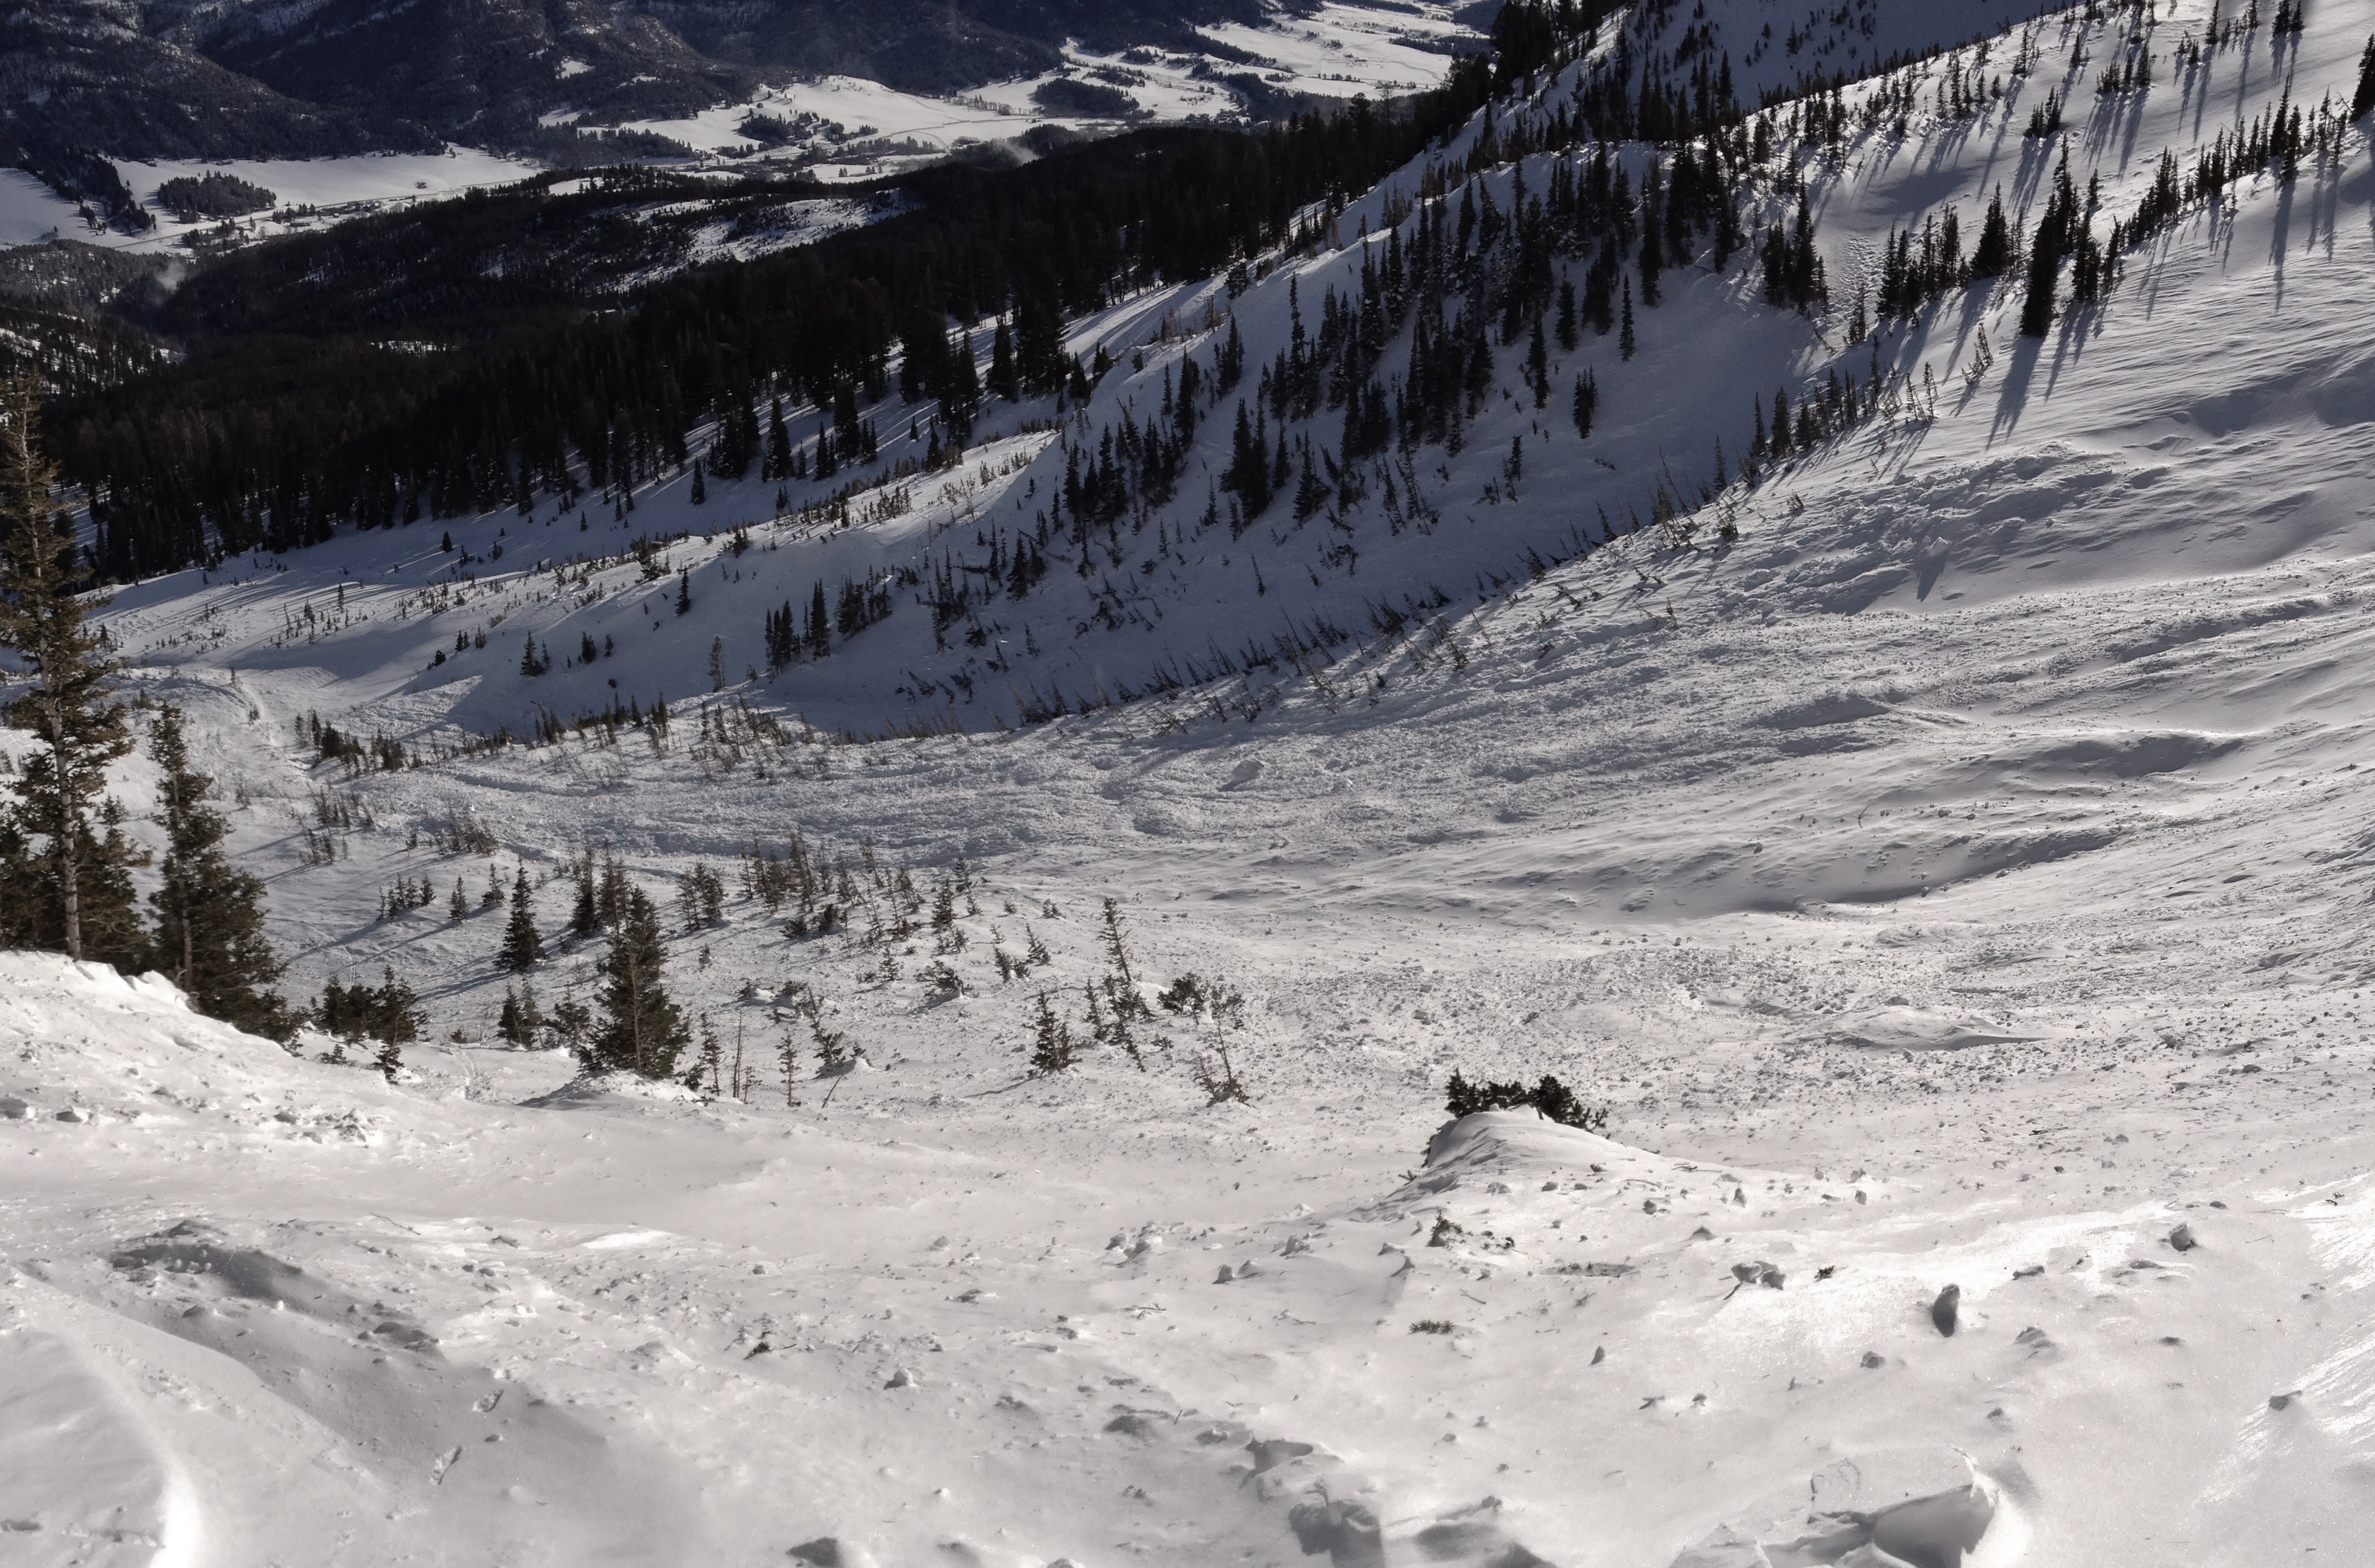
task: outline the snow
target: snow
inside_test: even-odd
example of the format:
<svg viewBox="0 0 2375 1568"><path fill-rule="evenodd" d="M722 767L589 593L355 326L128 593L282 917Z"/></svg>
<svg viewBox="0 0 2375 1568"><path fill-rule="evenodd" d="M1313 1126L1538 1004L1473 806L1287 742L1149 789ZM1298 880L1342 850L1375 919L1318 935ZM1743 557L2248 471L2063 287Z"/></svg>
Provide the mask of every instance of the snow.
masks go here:
<svg viewBox="0 0 2375 1568"><path fill-rule="evenodd" d="M1204 35L1230 49L1257 56L1257 66L1208 54L1144 48L1105 55L1073 45L1064 50L1065 69L940 98L904 92L864 78L833 75L762 88L751 100L671 119L634 122L626 128L661 135L708 154L798 161L829 182L869 180L970 145L1013 140L1035 126L1049 125L1093 134L1108 131L1120 122L1047 112L1034 101L1033 90L1064 76L1119 88L1136 100L1137 118L1161 121L1237 120L1244 105L1217 77L1250 70L1279 88L1329 98L1407 95L1440 82L1455 50L1482 48L1483 39L1459 22L1452 7L1435 4L1373 4L1332 0L1304 12L1280 14L1260 27L1229 24L1204 29ZM762 153L739 128L753 112L796 123L806 114L836 127Z"/></svg>
<svg viewBox="0 0 2375 1568"><path fill-rule="evenodd" d="M382 531L124 588L105 616L146 690L185 704L301 996L394 966L423 994L432 1025L400 1086L198 1020L163 983L0 955L1 1143L0 1401L77 1466L0 1463L0 1513L18 1545L313 1561L1298 1562L1362 1561L1373 1520L1392 1562L1645 1563L2063 1562L2357 1561L2375 1421L2367 834L2369 351L2347 332L2375 265L2375 177L2363 132L2288 190L2263 177L2140 252L2106 305L2018 341L2012 288L1957 300L1880 345L1920 400L1705 511L1688 544L1648 531L1573 560L1557 543L1602 508L1646 508L1645 476L1745 450L1749 399L1873 352L1837 347L1859 255L1944 200L2041 202L2020 97L1977 122L1863 138L1812 180L1839 313L1811 324L1754 306L1743 275L1676 277L1630 365L1590 340L1608 428L1587 444L1526 401L1499 403L1427 487L1443 517L1431 534L1353 516L1360 577L1318 583L1325 522L1252 532L1267 591L1219 540L1140 579L1164 617L1221 644L1439 582L1441 626L1023 728L956 625L943 653L912 602L817 663L748 680L761 611L849 572L945 551L1062 473L1048 407L993 407L963 473L916 482L911 509L845 528L773 519L771 486L654 487L624 523L549 511ZM449 919L443 894L527 865L554 956L531 977L542 1002L592 995L599 947L561 936L579 849L609 844L652 894L798 829L821 854L975 879L958 950L802 937L737 890L720 928L670 927L668 986L757 1071L746 1102L583 1079L565 1055L495 1047L497 913ZM2131 102L2075 94L2074 170L2124 211L2163 147L2349 84L2365 23L2334 7L2270 70L2265 39ZM1086 434L1232 307L1258 365L1282 338L1292 276L1308 323L1382 193L1341 219L1345 248L1278 268L1235 301L1209 285L1123 301L1075 335L1117 350ZM1078 1015L1111 895L1144 990L1192 972L1244 989L1242 1032L1165 1014L1059 1078L1024 1071L1037 994ZM422 748L609 697L672 702L671 737L485 751L387 774L312 766L294 727L306 714ZM1032 596L983 612L1020 684L1143 683L1164 637L1135 622L1073 634L1095 588L1059 567ZM1500 1112L1444 1126L1444 1082L1559 1077L1611 1119L1598 1135ZM563 585L533 564L687 525L693 614L624 562ZM794 983L876 1070L821 1077ZM620 652L531 679L517 673L526 629L568 659L586 632ZM1251 1102L1208 1105L1194 1063L1226 1043ZM465 815L502 845L494 857L440 852L430 833ZM1482 500L1513 434L1529 442L1516 501ZM382 889L425 877L436 902L381 919ZM1008 983L993 962L1035 936L1052 962ZM2079 34L2042 29L2039 95ZM719 717L740 702L783 720L778 739Z"/></svg>
<svg viewBox="0 0 2375 1568"><path fill-rule="evenodd" d="M1441 79L1453 49L1477 52L1480 41L1456 20L1451 6L1436 5L1390 6L1350 4L1329 0L1306 11L1281 15L1260 28L1231 22L1205 27L1204 35L1264 60L1260 74L1273 84L1324 97L1399 96L1424 89Z"/></svg>
<svg viewBox="0 0 2375 1568"><path fill-rule="evenodd" d="M347 217L523 180L535 173L538 166L473 149L453 147L442 154L381 154L313 159L117 162L118 172L156 218L155 228L138 236L85 224L75 208L23 171L0 171L0 244L35 243L58 235L119 250L153 251L181 244L192 236L209 234L221 226L211 220L185 224L155 204L156 189L170 179L225 173L274 193L275 209L235 221L244 239L301 230ZM319 214L295 215L290 207L324 208Z"/></svg>

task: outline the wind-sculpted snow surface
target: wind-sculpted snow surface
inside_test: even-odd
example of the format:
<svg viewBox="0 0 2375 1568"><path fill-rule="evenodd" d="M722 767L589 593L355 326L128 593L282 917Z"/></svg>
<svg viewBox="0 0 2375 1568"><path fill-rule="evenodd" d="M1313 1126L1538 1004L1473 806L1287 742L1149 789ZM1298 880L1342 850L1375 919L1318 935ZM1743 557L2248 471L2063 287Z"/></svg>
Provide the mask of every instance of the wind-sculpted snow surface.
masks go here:
<svg viewBox="0 0 2375 1568"><path fill-rule="evenodd" d="M1826 1114L1735 1043L1672 1053L1647 1035L1597 1054L1667 1091L1726 1059L1743 1068L1719 1113L1628 1111L1625 1138L1488 1112L1425 1134L1424 1101L1344 1073L1344 1050L1281 1044L1255 1106L1199 1114L1119 1061L1056 1082L984 1072L1003 1092L954 1094L977 1035L923 1043L833 1109L539 1094L568 1069L534 1055L453 1055L401 1090L191 1020L171 993L30 956L6 961L18 1008L2 1091L32 1113L0 1125L12 1263L0 1290L0 1408L7 1409L0 1515L30 1562L657 1562L781 1556L814 1562L1294 1560L1297 1550L1343 1562L1987 1565L2127 1557L2146 1533L2192 1562L2243 1564L2266 1545L2347 1547L2346 1468L2365 1463L2364 1178L2331 1179L2366 1138L2356 1110L2319 1101L2298 1068L2236 1079L2207 1106L2171 1091L2169 1066L2111 1044L2065 1062L2032 1041L1969 1047L1960 1071L1892 1055ZM275 1103L340 1102L389 1129L378 1141L287 1137ZM1441 1023L1485 971L1466 965L1401 994ZM2322 1069L2364 1083L2366 1050Z"/></svg>

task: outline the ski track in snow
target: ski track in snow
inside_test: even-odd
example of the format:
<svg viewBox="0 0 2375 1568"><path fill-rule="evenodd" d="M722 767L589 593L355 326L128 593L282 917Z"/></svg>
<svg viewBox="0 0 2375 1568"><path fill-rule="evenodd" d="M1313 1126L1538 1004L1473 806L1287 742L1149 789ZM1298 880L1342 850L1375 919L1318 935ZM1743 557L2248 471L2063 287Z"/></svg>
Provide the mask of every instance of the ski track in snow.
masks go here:
<svg viewBox="0 0 2375 1568"><path fill-rule="evenodd" d="M405 1083L288 1055L188 1014L169 987L29 954L0 961L0 1538L35 1562L750 1562L832 1538L844 1562L1378 1562L1485 1563L1855 1562L1864 1535L1920 1554L1979 1518L1967 1567L2357 1560L2375 1450L2367 912L2375 883L2366 817L2369 351L2349 333L2375 253L2375 171L2358 134L2341 165L2257 183L2139 252L2105 307L2018 342L2015 289L1950 301L1882 350L1940 384L1935 420L1885 419L1725 501L1740 536L1674 549L1649 532L1525 579L1589 505L1627 503L1684 407L1741 450L1749 396L1833 361L1810 324L1748 307L1742 277L1690 277L1642 320L1639 360L1596 353L1609 432L1530 447L1518 502L1397 536L1364 517L1359 599L1459 570L1441 632L1010 733L976 705L893 690L963 669L916 605L770 683L742 684L762 610L849 572L944 549L1062 466L1029 407L993 412L961 488L866 527L774 528L762 486L717 483L697 513L672 479L591 547L684 526L696 613L620 565L593 605L516 563L578 548L574 515L489 518L396 529L124 589L106 619L147 690L188 706L301 997L393 964L424 994L434 1028ZM798 941L738 892L723 928L671 934L670 987L761 1065L750 1104L578 1084L563 1057L492 1046L500 913L444 914L457 878L475 906L490 862L430 846L449 812L471 816L539 881L542 1001L591 993L596 948L559 938L579 847L608 843L656 896L678 872L800 831L824 853L978 878L952 1000L926 985L929 931L883 955L838 937ZM1147 1070L1109 1051L1053 1080L1024 1075L1033 1000L1102 974L1096 904L1115 895L1148 989L1192 970L1244 987L1246 1105L1206 1107L1188 1069L1209 1038L1166 1013L1140 1032ZM1951 196L1971 222L1992 184L2042 201L2018 100L1978 123L1856 146L1816 195L1837 294L1861 248ZM419 743L598 704L609 681L677 705L665 753L638 732L348 777L297 746L304 714ZM2256 113L2283 87L2257 44L2248 85L2162 79L2139 114L2081 133L2116 209L2182 127ZM1144 680L1144 630L1071 635L1065 570L995 619L1035 626L1048 678ZM1613 1112L1604 1138L1502 1113L1437 1130L1448 1072L1561 1079ZM775 1070L786 983L814 984L866 1063L836 1079ZM1126 352L1212 296L1181 289L1081 326L1123 355L1087 418L1151 395ZM1229 643L1271 624L1251 584L1183 566L1166 612ZM2348 86L2366 18L2319 6L2287 67L2296 100ZM711 639L737 698L787 717L782 744L703 737ZM1472 493L1533 411L1508 404L1480 420L1443 493ZM530 682L517 672L523 627L570 654L582 629L623 651ZM1285 332L1283 273L1234 303L1256 364ZM829 733L953 712L973 733L846 745ZM1298 615L1338 602L1294 586L1292 529L1262 567ZM384 887L427 877L436 902L376 919ZM1053 964L1002 984L1029 927ZM1296 265L1311 316L1335 253ZM1967 383L1984 321L1996 362Z"/></svg>

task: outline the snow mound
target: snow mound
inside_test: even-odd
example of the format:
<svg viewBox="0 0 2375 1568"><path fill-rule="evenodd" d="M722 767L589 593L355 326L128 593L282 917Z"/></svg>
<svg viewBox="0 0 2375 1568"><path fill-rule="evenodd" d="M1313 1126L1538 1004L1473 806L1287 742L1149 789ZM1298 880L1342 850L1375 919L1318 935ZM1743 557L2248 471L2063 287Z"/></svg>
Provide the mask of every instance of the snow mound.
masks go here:
<svg viewBox="0 0 2375 1568"><path fill-rule="evenodd" d="M1841 1017L1833 1036L1840 1043L1872 1050L1952 1051L1993 1044L2024 1043L2039 1038L2035 1034L2010 1031L1989 1024L1984 1020L1940 1009L1886 1004Z"/></svg>
<svg viewBox="0 0 2375 1568"><path fill-rule="evenodd" d="M1445 1124L1429 1141L1426 1162L1428 1177L1466 1175L1488 1169L1538 1174L1545 1173L1609 1173L1620 1177L1644 1175L1667 1176L1684 1163L1552 1121L1532 1111L1480 1112Z"/></svg>
<svg viewBox="0 0 2375 1568"><path fill-rule="evenodd" d="M196 1013L182 992L160 974L125 977L109 966L37 951L0 951L0 1036L14 1047L0 1062L0 1121L118 1125L152 1128L195 1120L240 1123L270 1138L363 1145L373 1143L403 1101L375 1071L300 1060L269 1041Z"/></svg>
<svg viewBox="0 0 2375 1568"><path fill-rule="evenodd" d="M1986 1549L1981 1561L2009 1561L1993 1548L2014 1532L1997 1527L2003 1490L1958 1448L1929 1446L1881 1450L1835 1461L1814 1473L1805 1488L1744 1514L1675 1558L1672 1568L1767 1568L1771 1564L1851 1564L1855 1568L1957 1568Z"/></svg>
<svg viewBox="0 0 2375 1568"><path fill-rule="evenodd" d="M629 1071L583 1072L557 1089L525 1102L537 1108L554 1108L603 1103L689 1104L703 1103L707 1097L674 1079L651 1079Z"/></svg>

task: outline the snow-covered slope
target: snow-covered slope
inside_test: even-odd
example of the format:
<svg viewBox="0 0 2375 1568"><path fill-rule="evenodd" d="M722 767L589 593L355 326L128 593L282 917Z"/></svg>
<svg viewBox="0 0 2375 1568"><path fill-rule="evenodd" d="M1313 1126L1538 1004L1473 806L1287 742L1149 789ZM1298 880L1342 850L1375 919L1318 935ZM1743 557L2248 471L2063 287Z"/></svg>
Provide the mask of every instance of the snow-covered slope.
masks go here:
<svg viewBox="0 0 2375 1568"><path fill-rule="evenodd" d="M637 510L542 507L452 528L453 555L419 526L292 557L258 594L251 562L195 584L167 578L125 595L124 633L136 648L183 636L191 615L253 667L331 659L311 626L304 653L276 646L290 595L344 593L348 617L372 617L360 664L391 677L413 660L411 690L477 731L522 730L538 707L573 718L630 695L644 702L708 689L712 645L736 694L833 726L955 722L971 729L1214 675L1329 653L1482 601L1540 562L1566 559L1652 516L1661 491L1689 503L1738 467L1776 391L1800 397L1835 373L1886 389L1884 416L1754 489L1732 484L1705 516L1774 517L1828 485L1870 521L1885 512L1891 481L1958 487L1966 468L2070 442L2144 470L2182 472L2165 422L2197 400L2322 422L2357 383L2328 325L2364 272L2366 236L2338 218L2364 192L2363 136L2292 183L2254 176L2125 259L2125 277L2102 305L2067 313L2046 340L2018 339L2019 276L1967 289L1861 344L1846 341L1858 294L1875 295L1887 237L1956 207L1967 237L1997 191L2022 232L2042 213L2063 141L2077 186L2100 189L2099 231L2135 208L2168 148L2180 160L2288 101L2349 90L2361 40L2340 11L2267 55L2264 28L2143 92L2090 97L2114 25L2062 18L1896 77L1914 106L1828 149L1774 155L1772 180L1804 177L1830 277L1830 309L1811 318L1766 305L1753 259L1667 274L1664 303L1637 310L1638 356L1586 328L1575 351L1550 354L1548 407L1525 389L1525 343L1496 344L1495 380L1459 446L1353 465L1355 487L1300 523L1283 496L1240 535L1220 526L1234 414L1301 320L1317 336L1326 297L1358 298L1364 263L1382 264L1384 215L1419 192L1417 169L1333 218L1339 248L1278 265L1233 301L1217 281L1135 299L1075 331L1083 355L1100 344L1122 361L1051 442L1048 402L990 406L967 461L953 472L892 475L926 454L928 407L874 409L888 478L819 522L843 478L815 484L715 481L698 509L681 474L637 495ZM1247 343L1245 384L1207 404L1169 501L1134 504L1083 551L1056 516L1047 577L1022 597L1003 590L1018 536L1040 533L1070 465L1096 463L1108 432L1164 425L1164 386L1194 358L1209 388L1225 323ZM897 571L892 616L825 659L768 674L763 626L770 610ZM516 652L426 667L438 649L500 619L505 632L558 645L555 671L523 678ZM690 575L701 613L676 619L626 547L688 529L665 563ZM1481 191L1501 207L1551 188L1554 153L1482 171L1443 211ZM1939 117L1934 105L1955 74L2004 86L2004 98L1967 118ZM1327 409L1282 432L1321 457L1341 449L1343 414ZM2070 136L2050 143L2021 133L2049 92L2069 99ZM2145 570L2178 558L2156 549L2088 552L2086 572ZM2333 387L2291 412L2259 391L2270 372ZM1599 387L1599 415L1588 440L1569 421L1570 386L1588 372ZM2173 344L2234 334L2248 320L2247 350L2180 353L2184 377L2168 375ZM1801 548L1810 524L1750 529L1748 550ZM939 578L968 588L953 625L927 607ZM585 637L627 650L627 663L571 664ZM1776 192L1747 226L1752 239L1795 204ZM1388 377L1410 359L1408 326L1378 356ZM2190 24L2160 19L2154 47L2168 52ZM1457 165L1478 130L1432 164ZM738 526L757 553L727 555Z"/></svg>
<svg viewBox="0 0 2375 1568"><path fill-rule="evenodd" d="M2375 371L2345 324L2375 272L2375 170L2362 127L2292 181L2247 180L2133 253L2109 297L2021 340L2017 278L1845 346L1855 288L1886 235L1955 202L1968 237L1994 188L2035 228L2056 156L2021 133L2047 89L2067 86L2073 177L2130 214L2161 155L2350 85L2369 18L2316 6L2298 40L2237 36L2188 73L2169 59L2206 6L2157 17L2152 88L2097 100L2110 26L2059 17L1989 47L2007 99L1960 120L1936 112L1950 57L1915 68L1911 108L1802 161L1834 305L1812 319L1764 306L1753 271L1672 273L1629 362L1594 336L1555 374L1596 373L1603 421L1588 440L1518 388L1519 342L1461 450L1413 461L1431 526L1361 508L1198 535L1201 477L1082 578L1067 567L945 629L912 599L819 659L751 678L762 612L882 567L983 552L1063 483L1063 446L1160 400L1162 372L1238 324L1250 377L1357 267L1386 192L1336 217L1340 242L1248 281L1130 302L1076 335L1120 361L1061 437L999 407L962 471L915 483L904 513L773 525L773 486L668 482L632 513L423 524L126 589L107 619L147 690L188 706L300 993L396 968L424 994L433 1028L401 1087L205 1026L157 986L7 959L0 1178L13 1324L0 1338L0 1398L104 1464L0 1469L0 1516L191 1560L664 1561L1278 1562L1399 1562L2010 1564L2354 1559L2369 1437L2368 913L2365 504ZM525 862L555 955L530 977L543 1002L591 992L598 947L562 935L576 855L607 844L651 890L793 836L863 889L949 884L951 929L864 943L866 890L844 934L808 937L738 888L719 926L671 928L668 984L756 1081L708 1104L568 1089L564 1059L492 1046L499 914L447 914ZM1243 988L1243 1031L1170 1014L1062 1077L1024 1074L1038 995L1079 1020L1111 895L1147 992L1190 972ZM1598 525L1746 452L1754 401L1880 360L1896 405L1679 518L1600 545ZM1601 1137L1498 1114L1440 1127L1449 1072L1564 1081L1613 1114ZM1161 665L1326 618L1357 641L1122 704ZM672 724L450 755L464 735L666 694ZM307 714L431 759L392 773L314 763ZM521 571L699 523L650 580L634 562ZM801 986L866 1066L821 1078ZM1225 1043L1252 1101L1211 1105L1197 1079ZM1436 585L1446 601L1386 638L1362 616ZM1075 711L1018 728L1008 684ZM1195 461L1225 460L1226 420L1210 418ZM384 914L388 889L428 884L430 904ZM520 672L531 629L555 667Z"/></svg>

